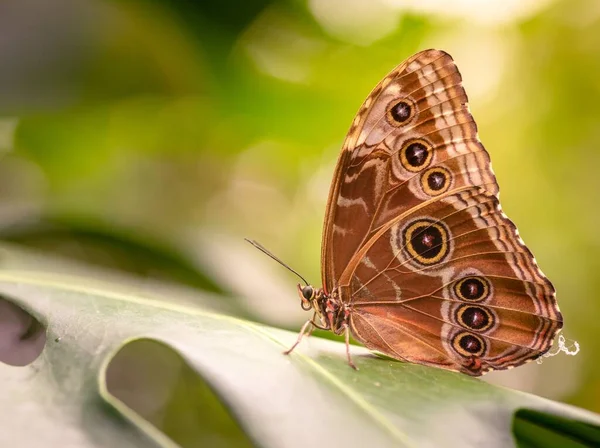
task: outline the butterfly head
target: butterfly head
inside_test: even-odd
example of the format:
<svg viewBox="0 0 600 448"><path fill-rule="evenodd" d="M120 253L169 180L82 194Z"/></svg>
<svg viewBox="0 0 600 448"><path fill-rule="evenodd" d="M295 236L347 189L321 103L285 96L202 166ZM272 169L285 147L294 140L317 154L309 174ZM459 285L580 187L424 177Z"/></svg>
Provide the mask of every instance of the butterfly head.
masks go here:
<svg viewBox="0 0 600 448"><path fill-rule="evenodd" d="M309 285L304 286L298 283L297 287L299 295L301 299L301 305L303 309L307 311L314 307L313 302L316 298L317 294L317 290L313 286Z"/></svg>

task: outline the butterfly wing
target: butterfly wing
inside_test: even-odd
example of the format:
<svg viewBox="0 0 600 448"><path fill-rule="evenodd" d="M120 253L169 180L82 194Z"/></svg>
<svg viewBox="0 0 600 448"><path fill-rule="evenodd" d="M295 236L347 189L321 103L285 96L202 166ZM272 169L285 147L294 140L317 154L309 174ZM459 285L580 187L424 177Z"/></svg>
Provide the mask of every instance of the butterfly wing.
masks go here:
<svg viewBox="0 0 600 448"><path fill-rule="evenodd" d="M539 270L532 255L519 237L515 226L501 211L497 197L478 187L469 187L413 210L384 227L361 257L345 293L352 308L351 327L355 335L369 347L393 356L477 375L489 370L509 368L536 358L549 349L562 321L556 302L552 285Z"/></svg>
<svg viewBox="0 0 600 448"><path fill-rule="evenodd" d="M350 323L354 336L368 347L394 357L478 375L488 370L506 368L534 359L549 349L562 323L552 285L539 270L532 255L522 242L515 227L501 211L498 201L498 186L490 164L489 156L479 141L458 70L449 54L435 50L427 50L414 56L399 66L376 87L360 109L343 147L330 195L323 240L323 279L327 293L338 287L342 299L351 306Z"/></svg>
<svg viewBox="0 0 600 448"><path fill-rule="evenodd" d="M472 168L473 183L484 185L492 192L497 192L496 180L489 169L489 157L478 140L476 126L466 106L467 98L461 83L461 77L449 55L441 51L428 50L417 54L400 65L376 86L359 110L345 141L337 165L329 197L323 234L322 251L323 282L328 292L334 288L357 251L386 221L418 205L426 197L413 191L422 170L447 159L453 159L451 163L462 165L459 169ZM474 169L464 162L467 157L482 170ZM404 105L411 109L406 119L402 113L408 110ZM394 116L400 119L405 118L403 122L394 120Z"/></svg>

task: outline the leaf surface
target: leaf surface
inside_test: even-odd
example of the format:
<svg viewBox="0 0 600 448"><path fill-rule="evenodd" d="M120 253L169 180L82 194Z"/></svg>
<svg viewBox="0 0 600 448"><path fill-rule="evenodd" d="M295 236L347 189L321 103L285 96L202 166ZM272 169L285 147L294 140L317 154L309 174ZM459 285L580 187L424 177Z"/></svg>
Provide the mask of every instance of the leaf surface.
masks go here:
<svg viewBox="0 0 600 448"><path fill-rule="evenodd" d="M333 447L437 447L516 446L512 428L520 446L533 446L530 440L550 440L538 446L563 446L564 440L576 440L579 446L592 446L599 437L600 418L592 413L521 392L501 388L458 373L378 358L362 347L351 347L359 372L347 367L343 343L312 337L302 343L290 357L281 353L294 342L296 334L171 301L164 288L165 300L103 286L82 275L77 277L41 270L11 269L7 267L0 271L0 296L26 311L46 327L46 344L40 356L25 368L0 364L0 418L6 429L0 432L0 446L76 446L80 447L217 446L307 447L322 444Z"/></svg>

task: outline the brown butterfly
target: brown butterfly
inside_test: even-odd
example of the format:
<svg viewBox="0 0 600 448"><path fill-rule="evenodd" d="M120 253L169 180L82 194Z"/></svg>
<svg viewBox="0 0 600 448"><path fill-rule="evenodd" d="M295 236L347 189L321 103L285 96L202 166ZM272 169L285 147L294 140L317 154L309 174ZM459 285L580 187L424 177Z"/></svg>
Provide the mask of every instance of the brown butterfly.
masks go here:
<svg viewBox="0 0 600 448"><path fill-rule="evenodd" d="M487 153L478 138L476 125L469 110L460 74L451 56L441 50L425 50L403 62L379 83L364 102L353 122L338 160L329 196L322 243L322 289L298 285L302 308L314 311L313 318L306 322L290 352L315 327L345 335L348 363L354 368L348 345L350 334L370 349L396 359L457 371L476 376L491 370L507 369L535 359L549 350L562 324L553 286L540 270L514 225L501 210L498 197L499 189Z"/></svg>

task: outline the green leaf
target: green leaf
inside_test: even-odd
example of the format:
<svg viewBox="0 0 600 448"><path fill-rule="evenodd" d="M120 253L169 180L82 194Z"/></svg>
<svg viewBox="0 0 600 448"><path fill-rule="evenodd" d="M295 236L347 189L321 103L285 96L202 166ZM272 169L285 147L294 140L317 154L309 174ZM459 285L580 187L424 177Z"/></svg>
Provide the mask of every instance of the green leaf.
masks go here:
<svg viewBox="0 0 600 448"><path fill-rule="evenodd" d="M296 334L173 302L147 298L144 293L121 292L83 277L65 276L55 272L10 269L5 263L0 271L0 294L7 301L25 310L46 327L47 342L40 356L26 368L0 364L0 418L3 423L0 446L50 446L55 443L66 446L90 447L205 446L226 446L303 447L317 445L359 447L515 446L515 439L519 446L593 446L600 438L600 417L588 412L517 391L500 388L462 374L375 357L362 347L351 347L359 372L347 367L343 344L311 336L289 357L280 353L294 342Z"/></svg>
<svg viewBox="0 0 600 448"><path fill-rule="evenodd" d="M516 413L513 425L513 429L520 447L541 447L554 446L567 448L569 447L600 446L600 432L597 427L592 426L587 423L573 420L556 415L548 414L529 409L521 409Z"/></svg>
<svg viewBox="0 0 600 448"><path fill-rule="evenodd" d="M224 293L223 288L208 276L201 272L196 265L174 248L165 243L152 241L148 236L144 237L113 225L108 228L93 220L73 217L40 217L34 223L26 224L21 223L12 227L0 228L0 238L4 241L42 250L46 253L54 254L148 278L174 282L216 293Z"/></svg>

